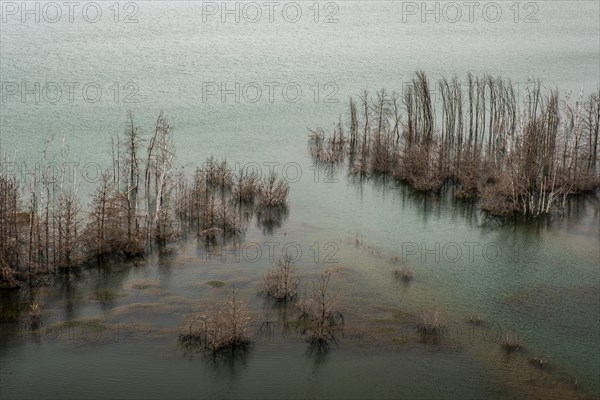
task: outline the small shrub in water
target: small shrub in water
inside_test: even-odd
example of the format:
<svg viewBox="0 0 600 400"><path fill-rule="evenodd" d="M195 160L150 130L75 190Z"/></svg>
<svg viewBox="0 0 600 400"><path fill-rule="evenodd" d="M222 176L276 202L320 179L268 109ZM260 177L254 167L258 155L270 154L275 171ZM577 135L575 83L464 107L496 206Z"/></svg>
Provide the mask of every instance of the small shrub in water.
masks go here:
<svg viewBox="0 0 600 400"><path fill-rule="evenodd" d="M549 361L547 358L539 357L534 357L529 359L529 363L533 366L544 369L549 367Z"/></svg>
<svg viewBox="0 0 600 400"><path fill-rule="evenodd" d="M300 281L298 276L295 271L293 263L289 256L285 256L283 259L278 261L277 268L266 273L263 279L263 286L259 294L272 298L278 301L285 301L293 299L297 295L297 291Z"/></svg>
<svg viewBox="0 0 600 400"><path fill-rule="evenodd" d="M420 333L425 334L441 334L446 330L447 324L441 317L441 312L436 309L435 311L423 310L419 319L417 323L417 329Z"/></svg>
<svg viewBox="0 0 600 400"><path fill-rule="evenodd" d="M522 349L522 345L521 343L516 337L512 336L508 333L506 333L506 334L503 338L500 344L503 349L508 353Z"/></svg>
<svg viewBox="0 0 600 400"><path fill-rule="evenodd" d="M258 177L256 173L245 173L242 169L239 174L234 181L234 185L232 191L232 197L235 202L242 203L249 203L253 201L259 189L259 181Z"/></svg>
<svg viewBox="0 0 600 400"><path fill-rule="evenodd" d="M220 352L233 351L238 348L247 346L251 342L249 334L250 328L250 318L248 313L246 304L237 298L238 291L234 289L231 292L226 302L220 306L212 308L204 312L195 313L187 317L184 325L181 329L179 335L179 342L184 345L193 347L197 347L213 354Z"/></svg>
<svg viewBox="0 0 600 400"><path fill-rule="evenodd" d="M289 191L289 187L287 183L283 178L279 178L273 173L262 182L262 185L258 193L258 202L261 207L282 207L286 205Z"/></svg>
<svg viewBox="0 0 600 400"><path fill-rule="evenodd" d="M299 319L299 325L302 329L302 333L310 344L319 350L326 349L330 342L336 342L335 336L342 327L344 322L343 315L336 308L337 297L330 294L329 286L331 273L327 271L322 274L317 282L313 282L307 296L306 292L298 305L301 311Z"/></svg>
<svg viewBox="0 0 600 400"><path fill-rule="evenodd" d="M478 326L482 325L483 321L483 320L479 315L475 314L467 314L465 318L465 322L466 322L473 325Z"/></svg>
<svg viewBox="0 0 600 400"><path fill-rule="evenodd" d="M405 266L398 267L394 270L394 274L396 278L401 280L405 282L410 282L413 278L413 273L410 267L405 265Z"/></svg>
<svg viewBox="0 0 600 400"><path fill-rule="evenodd" d="M34 302L33 301L30 305L28 313L28 320L27 320L29 328L33 330L38 329L41 323L41 309L38 303Z"/></svg>

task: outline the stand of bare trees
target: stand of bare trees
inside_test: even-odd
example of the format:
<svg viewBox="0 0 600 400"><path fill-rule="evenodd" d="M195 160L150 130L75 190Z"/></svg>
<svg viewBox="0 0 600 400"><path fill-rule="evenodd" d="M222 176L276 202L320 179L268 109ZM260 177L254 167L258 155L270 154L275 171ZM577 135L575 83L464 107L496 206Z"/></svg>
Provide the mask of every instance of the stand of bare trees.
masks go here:
<svg viewBox="0 0 600 400"><path fill-rule="evenodd" d="M20 258L23 253L20 248L18 231L23 228L23 224L27 222L19 214L20 206L19 202L20 198L18 184L16 178L9 173L11 172L6 170L10 163L9 158L5 156L3 161L0 165L0 234L2 238L0 241L0 279L4 287L14 287L18 285L17 278L21 267Z"/></svg>
<svg viewBox="0 0 600 400"><path fill-rule="evenodd" d="M254 173L241 172L237 177L230 171L226 162L217 162L210 159L205 168L199 168L191 179L176 173L174 165L175 155L172 125L161 111L156 121L151 138L143 138L132 114L128 113L124 137L113 139L111 145L112 165L100 174L98 186L83 211L79 191L83 171L71 167L75 164L69 162L68 147L63 141L57 154L51 157L49 153L51 138L46 141L42 159L35 167L19 177L14 169L14 160L4 153L0 167L0 288L17 287L24 283L35 284L41 279L56 271L110 259L127 259L143 256L157 247L159 252L168 250L168 245L178 239L186 231L208 240L238 235L244 230L246 223L256 209L262 211L262 219L265 224L283 215L287 207L288 184L274 175L262 179Z"/></svg>
<svg viewBox="0 0 600 400"><path fill-rule="evenodd" d="M186 177L180 177L178 185L176 211L178 218L185 223L189 232L194 232L196 237L203 239L209 242L214 242L219 239L237 235L244 231L244 214L242 205L253 202L258 188L254 176L241 176L234 182L234 177L226 162L217 162L210 157L204 168L197 168L190 183ZM236 204L241 206L236 209Z"/></svg>
<svg viewBox="0 0 600 400"><path fill-rule="evenodd" d="M573 105L570 99L560 100L557 91L542 93L541 82L534 82L527 88L523 105L519 105L519 94L510 80L490 76L476 77L469 74L465 83L454 77L450 80L442 78L433 86L423 72L418 72L401 95L381 90L371 97L367 91L360 93L358 102L351 98L349 103L348 140L344 135L344 124L338 123L329 137L322 129L311 131L311 154L315 159L324 163L348 162L349 172L360 176L387 175L406 182L419 191L435 191L448 182L454 185L456 198L479 198L481 208L496 216L538 216L563 210L570 196L594 191L600 187L600 176L598 164L598 142L600 119L600 89L586 98L581 95Z"/></svg>
<svg viewBox="0 0 600 400"><path fill-rule="evenodd" d="M63 142L58 155L60 161L51 163L47 158L49 139L44 148L42 160L20 177L25 182L20 182L14 169L15 163L5 153L0 171L0 287L17 287L22 282L34 283L39 275L74 265L79 265L83 260L83 255L80 250L80 206L78 200L78 191L81 177L74 172L68 169L68 148ZM22 188L19 183L25 183Z"/></svg>
<svg viewBox="0 0 600 400"><path fill-rule="evenodd" d="M240 235L246 228L246 223L256 211L258 223L264 225L276 224L287 209L287 198L289 191L289 186L285 180L272 174L262 179L255 173L241 170L236 176L226 161L217 162L210 157L204 168L197 168L191 180L181 176L178 182L176 200L176 214L186 228L188 232L192 232L199 238L211 243Z"/></svg>
<svg viewBox="0 0 600 400"><path fill-rule="evenodd" d="M109 258L127 259L144 255L147 247L157 244L160 251L175 236L172 216L169 212L174 184L173 169L174 150L171 127L164 114L160 113L155 125L154 134L148 141L144 169L141 151L144 140L139 133L139 128L135 126L133 115L128 113L124 138L112 140L112 151L113 165L101 175L99 185L91 200L88 220L83 235L84 248L88 259L103 260Z"/></svg>

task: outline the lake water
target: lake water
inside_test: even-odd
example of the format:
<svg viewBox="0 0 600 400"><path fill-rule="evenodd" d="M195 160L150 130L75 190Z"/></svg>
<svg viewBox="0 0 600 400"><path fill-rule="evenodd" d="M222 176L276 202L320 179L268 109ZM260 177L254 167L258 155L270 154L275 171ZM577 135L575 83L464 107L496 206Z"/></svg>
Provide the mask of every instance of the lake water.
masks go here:
<svg viewBox="0 0 600 400"><path fill-rule="evenodd" d="M276 3L270 22L267 7L260 1L261 20L251 23L258 9L239 4L239 23L235 14L223 14L221 2L137 1L77 7L70 23L66 7L39 3L39 23L32 14L22 23L21 3L3 2L0 45L2 86L0 151L16 155L18 174L34 167L48 134L69 143L71 160L90 167L81 194L93 192L96 165L109 166L111 136L124 132L126 110L131 110L144 134L149 135L158 113L163 109L175 128L177 163L189 172L211 155L241 166L258 165L265 174L272 168L290 179L289 214L280 228L266 233L252 220L240 245L210 256L193 242L182 243L172 257L150 258L139 265L113 265L87 271L31 292L3 293L0 344L0 393L2 398L204 397L209 398L555 398L600 397L600 348L599 205L590 199L573 205L567 218L528 224L497 224L467 205L451 202L449 196L422 196L392 182L349 180L343 170L326 171L314 167L307 150L308 128L330 128L345 113L347 98L366 88L400 91L418 69L431 77L487 73L510 78L520 92L535 78L573 98L596 91L600 80L600 5L593 1L483 2L471 15L463 2L453 9L441 3L362 1ZM255 295L262 276L284 247L299 251L298 269L307 281L326 268L334 268L334 283L347 324L338 346L324 356L307 355L307 343L282 327L281 312ZM224 290L206 284L214 279L237 285L255 316L256 344L247 354L214 363L202 356L185 354L177 345L177 330L188 312L223 296ZM437 308L451 324L448 334L438 344L422 343L414 330L415 317L424 308ZM74 319L78 323L34 335L19 328L15 308L34 299L42 304L44 326ZM392 279L392 256L407 260L416 277L408 286ZM526 351L507 356L498 345L502 333L518 332ZM529 366L528 357L548 356L553 367L549 372ZM489 323L476 329L462 322L467 313L479 313ZM108 303L98 302L96 295L107 288L119 295ZM259 327L267 312L276 321L270 334ZM51 24L58 6L63 17Z"/></svg>

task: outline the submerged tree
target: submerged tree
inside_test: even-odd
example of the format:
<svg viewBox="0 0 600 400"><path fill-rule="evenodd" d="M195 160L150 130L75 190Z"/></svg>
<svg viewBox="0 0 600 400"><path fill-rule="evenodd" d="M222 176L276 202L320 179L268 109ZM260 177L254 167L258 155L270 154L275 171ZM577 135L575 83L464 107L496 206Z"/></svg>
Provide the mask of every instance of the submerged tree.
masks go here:
<svg viewBox="0 0 600 400"><path fill-rule="evenodd" d="M161 112L156 122L154 136L149 140L145 177L146 175L146 194L148 207L147 232L152 235L159 248L163 248L174 234L171 210L171 197L173 186L173 162L175 154L171 125L165 115Z"/></svg>
<svg viewBox="0 0 600 400"><path fill-rule="evenodd" d="M138 206L138 199L140 191L140 179L139 150L141 143L141 139L139 135L139 129L135 126L132 112L127 112L127 120L126 136L123 144L125 149L123 153L124 167L124 174L126 181L122 190L122 196L126 200L127 232L127 238L129 243L133 243L138 241L139 225L136 219Z"/></svg>
<svg viewBox="0 0 600 400"><path fill-rule="evenodd" d="M229 293L227 300L222 305L209 308L203 312L194 313L187 317L179 335L179 342L184 345L198 348L214 354L234 351L239 348L244 348L250 344L250 317L245 303L238 299L238 289L232 289Z"/></svg>
<svg viewBox="0 0 600 400"><path fill-rule="evenodd" d="M273 173L266 177L263 182L258 192L258 200L259 206L272 208L279 207L284 207L286 204L287 198L289 191L289 187L287 183L283 178L279 178Z"/></svg>
<svg viewBox="0 0 600 400"><path fill-rule="evenodd" d="M260 290L260 294L278 301L285 301L290 300L296 297L300 280L295 270L291 257L285 256L284 258L278 261L275 269L269 271L264 275L262 289Z"/></svg>
<svg viewBox="0 0 600 400"><path fill-rule="evenodd" d="M331 273L328 271L324 271L316 282L311 282L308 293L305 292L298 305L301 311L299 319L299 325L301 332L309 343L316 348L325 350L330 343L336 341L336 336L342 329L344 320L342 315L337 309L337 303L338 297L331 293L330 285Z"/></svg>

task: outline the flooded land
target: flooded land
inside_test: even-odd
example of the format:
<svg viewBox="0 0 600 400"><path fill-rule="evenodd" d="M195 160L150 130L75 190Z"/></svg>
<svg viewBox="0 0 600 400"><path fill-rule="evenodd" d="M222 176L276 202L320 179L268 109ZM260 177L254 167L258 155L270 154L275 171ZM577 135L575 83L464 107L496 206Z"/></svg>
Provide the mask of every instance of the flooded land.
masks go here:
<svg viewBox="0 0 600 400"><path fill-rule="evenodd" d="M287 399L600 399L600 171L598 138L600 130L600 5L591 1L484 2L478 3L348 1L259 3L142 1L109 3L2 2L0 150L0 393L1 399L164 398Z"/></svg>

